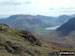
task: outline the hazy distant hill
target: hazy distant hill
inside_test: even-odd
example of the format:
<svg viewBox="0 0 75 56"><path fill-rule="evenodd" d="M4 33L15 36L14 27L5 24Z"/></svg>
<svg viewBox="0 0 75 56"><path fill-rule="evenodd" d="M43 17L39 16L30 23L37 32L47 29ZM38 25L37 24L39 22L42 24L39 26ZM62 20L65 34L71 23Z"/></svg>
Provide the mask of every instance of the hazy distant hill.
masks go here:
<svg viewBox="0 0 75 56"><path fill-rule="evenodd" d="M37 30L41 32L42 32L42 29L46 28L44 27L49 27L53 26L52 22L56 20L56 18L46 16L36 15L38 16L26 15L13 15L5 19L1 19L0 22L5 23L14 28L20 29L24 29L32 32L35 31L36 33Z"/></svg>
<svg viewBox="0 0 75 56"><path fill-rule="evenodd" d="M73 17L75 16L62 15L60 16L59 16L57 20L55 22L58 24L62 25L63 24Z"/></svg>
<svg viewBox="0 0 75 56"><path fill-rule="evenodd" d="M45 16L39 15L35 16L29 15L12 15L10 16L9 17L4 19L0 19L0 22L3 23L7 24L11 27L18 29L22 29L27 30L31 32L37 33L41 34L42 33L48 32L49 31L44 28L55 26L57 26L61 25L69 20L72 16L63 15L58 17Z"/></svg>

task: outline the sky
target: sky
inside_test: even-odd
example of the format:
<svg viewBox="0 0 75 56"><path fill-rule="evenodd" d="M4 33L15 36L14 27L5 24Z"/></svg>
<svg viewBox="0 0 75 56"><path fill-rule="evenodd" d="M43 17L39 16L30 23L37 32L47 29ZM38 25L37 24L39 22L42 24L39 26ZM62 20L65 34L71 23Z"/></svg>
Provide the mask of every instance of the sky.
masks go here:
<svg viewBox="0 0 75 56"><path fill-rule="evenodd" d="M19 14L33 15L39 15L52 16L66 15L70 15L75 14L75 0L0 0L0 17L5 17L10 15Z"/></svg>

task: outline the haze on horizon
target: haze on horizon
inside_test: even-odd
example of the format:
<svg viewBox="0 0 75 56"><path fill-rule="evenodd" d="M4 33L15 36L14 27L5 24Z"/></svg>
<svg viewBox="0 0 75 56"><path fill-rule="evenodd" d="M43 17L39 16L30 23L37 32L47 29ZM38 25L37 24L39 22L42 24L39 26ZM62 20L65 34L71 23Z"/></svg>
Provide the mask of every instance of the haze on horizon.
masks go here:
<svg viewBox="0 0 75 56"><path fill-rule="evenodd" d="M33 15L39 15L52 16L66 15L68 15L75 14L75 0L0 0L0 17L5 17L10 15L19 14Z"/></svg>

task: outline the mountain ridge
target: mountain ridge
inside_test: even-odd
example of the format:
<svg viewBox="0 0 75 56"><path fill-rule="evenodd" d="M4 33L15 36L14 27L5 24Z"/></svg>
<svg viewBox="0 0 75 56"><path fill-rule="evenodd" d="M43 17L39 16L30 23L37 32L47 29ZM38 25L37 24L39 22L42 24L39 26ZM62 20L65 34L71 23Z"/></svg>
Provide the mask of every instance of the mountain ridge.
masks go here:
<svg viewBox="0 0 75 56"><path fill-rule="evenodd" d="M29 31L37 34L42 34L42 33L45 33L48 32L48 30L44 29L48 27L57 26L57 25L62 25L64 23L64 19L66 20L66 21L69 20L70 18L68 18L73 16L67 16L67 15L65 15L66 17L64 17L64 15L60 16L60 17L42 16L42 15L36 15L36 16L33 16L33 15L23 15L23 14L12 15L4 19L0 19L0 21L1 23L4 23L10 26L10 27L16 28L16 29L23 29L23 30L28 30ZM62 23L58 21L60 21L63 20L63 22ZM63 19L63 18L65 18ZM59 20L59 19L61 19ZM67 19L66 18L67 18Z"/></svg>
<svg viewBox="0 0 75 56"><path fill-rule="evenodd" d="M52 23L48 21L53 21L55 19L52 17L43 16L37 15L38 16L26 15L13 15L5 19L1 19L0 22L3 23L7 24L11 27L18 29L29 30L27 31L34 32L36 30L38 30L43 29L43 31L45 27L53 26L52 25Z"/></svg>

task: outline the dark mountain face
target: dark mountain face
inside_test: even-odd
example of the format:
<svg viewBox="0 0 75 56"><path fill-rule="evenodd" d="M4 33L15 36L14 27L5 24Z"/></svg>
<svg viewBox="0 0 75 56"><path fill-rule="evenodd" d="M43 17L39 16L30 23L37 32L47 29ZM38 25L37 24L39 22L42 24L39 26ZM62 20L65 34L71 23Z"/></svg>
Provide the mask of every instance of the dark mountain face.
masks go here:
<svg viewBox="0 0 75 56"><path fill-rule="evenodd" d="M64 36L70 33L75 30L75 18L74 18L72 19L71 19L60 27L60 28L57 29L57 32L60 32L62 36L63 35Z"/></svg>

